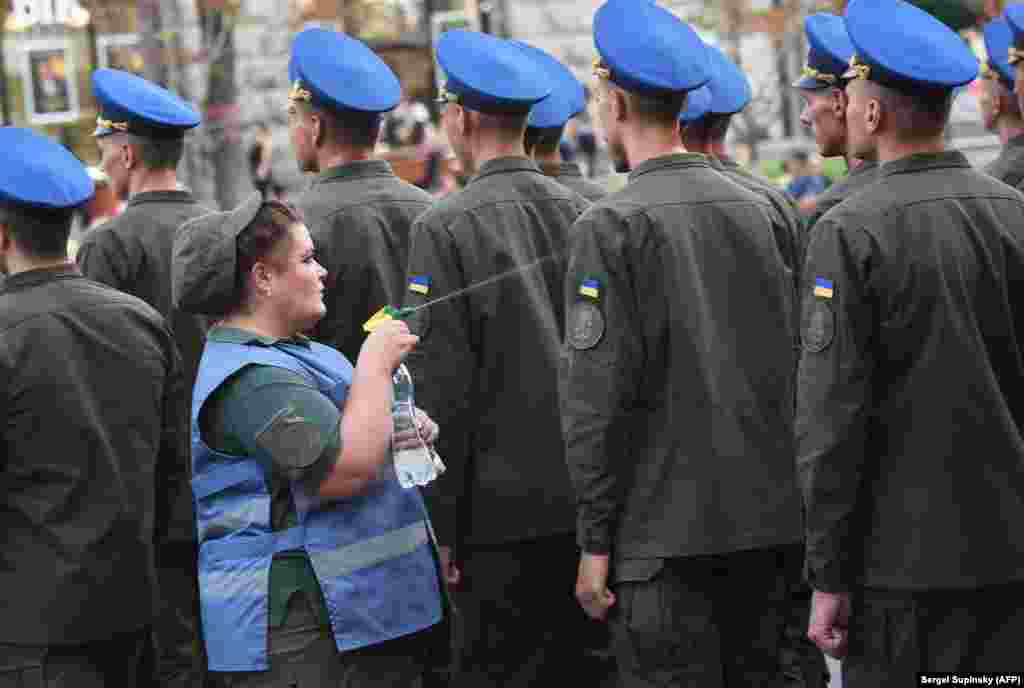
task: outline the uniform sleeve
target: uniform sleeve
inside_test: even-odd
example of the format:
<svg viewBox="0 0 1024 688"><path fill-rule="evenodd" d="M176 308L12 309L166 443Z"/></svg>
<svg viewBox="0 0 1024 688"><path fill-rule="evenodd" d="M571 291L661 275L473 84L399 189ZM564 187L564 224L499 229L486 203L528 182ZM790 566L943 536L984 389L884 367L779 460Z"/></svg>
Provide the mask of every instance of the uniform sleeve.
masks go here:
<svg viewBox="0 0 1024 688"><path fill-rule="evenodd" d="M240 376L249 376L248 380L241 379L235 392L224 397L223 408L226 429L231 440L239 445L246 455L259 460L266 470L289 480L302 480L318 486L335 461L341 446L340 431L341 413L330 399L293 372L270 366L249 366L241 371Z"/></svg>
<svg viewBox="0 0 1024 688"><path fill-rule="evenodd" d="M806 577L812 588L826 592L845 592L852 586L860 563L856 533L857 503L867 461L867 430L875 362L872 350L875 315L868 274L874 244L866 232L841 226L828 216L819 223L809 248L802 291L802 355L798 373L797 456L798 478L805 505Z"/></svg>
<svg viewBox="0 0 1024 688"><path fill-rule="evenodd" d="M155 518L156 529L155 542L162 543L183 537L177 529L184 528L186 535L194 524L194 518L188 518L186 523L182 523L191 512L192 495L190 481L190 414L189 403L190 393L181 357L169 330L164 329L166 360L166 374L162 400L162 423L161 438L156 467L157 500Z"/></svg>
<svg viewBox="0 0 1024 688"><path fill-rule="evenodd" d="M107 230L94 230L85 237L78 249L76 256L76 261L80 270L85 277L117 289L123 289L130 279L130 259L125 246L114 232Z"/></svg>
<svg viewBox="0 0 1024 688"><path fill-rule="evenodd" d="M610 552L621 500L620 469L613 462L624 457L625 442L623 422L635 397L643 351L642 332L632 271L643 267L628 245L627 230L610 211L600 210L587 213L572 228L569 244L569 259L565 287L566 336L559 373L559 393L567 464L577 500L577 542L586 553L605 554Z"/></svg>
<svg viewBox="0 0 1024 688"><path fill-rule="evenodd" d="M407 366L412 374L416 404L427 412L442 429L436 448L448 470L423 491L441 545L456 545L460 504L466 492L471 460L471 429L474 419L470 403L477 376L478 363L470 314L469 299L456 297L433 305L414 314L409 322L411 330L421 338L419 344L408 357ZM413 224L404 305L414 307L436 298L451 294L466 286L454 237L438 218L422 218Z"/></svg>

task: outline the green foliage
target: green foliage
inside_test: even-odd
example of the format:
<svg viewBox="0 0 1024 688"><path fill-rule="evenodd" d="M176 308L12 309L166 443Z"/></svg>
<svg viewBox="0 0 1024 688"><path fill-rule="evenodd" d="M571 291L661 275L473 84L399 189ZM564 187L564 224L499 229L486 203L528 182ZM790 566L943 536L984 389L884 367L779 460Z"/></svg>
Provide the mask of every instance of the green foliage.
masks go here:
<svg viewBox="0 0 1024 688"><path fill-rule="evenodd" d="M783 168L784 162L781 160L762 160L760 163L760 175L769 179L774 180L786 174Z"/></svg>
<svg viewBox="0 0 1024 688"><path fill-rule="evenodd" d="M847 171L847 167L845 159L841 157L828 158L823 161L822 168L824 174L834 181L839 179L846 175Z"/></svg>

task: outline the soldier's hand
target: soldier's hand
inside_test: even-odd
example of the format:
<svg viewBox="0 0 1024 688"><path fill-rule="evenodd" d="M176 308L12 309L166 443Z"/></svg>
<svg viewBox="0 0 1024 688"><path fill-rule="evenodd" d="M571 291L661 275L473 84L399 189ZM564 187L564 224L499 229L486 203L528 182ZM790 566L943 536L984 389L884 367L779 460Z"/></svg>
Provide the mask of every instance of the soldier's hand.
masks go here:
<svg viewBox="0 0 1024 688"><path fill-rule="evenodd" d="M399 320L389 320L378 325L363 343L357 362L357 367L369 367L390 376L397 368L405 357L415 346L420 339L416 336L411 334L406 323Z"/></svg>
<svg viewBox="0 0 1024 688"><path fill-rule="evenodd" d="M589 617L600 621L605 619L609 610L616 602L615 595L607 588L610 565L610 555L599 555L583 553L580 560L576 589L576 598Z"/></svg>
<svg viewBox="0 0 1024 688"><path fill-rule="evenodd" d="M429 447L433 445L439 435L439 427L422 409L414 408L414 419L415 427L395 434L393 440L394 450L411 449L417 449L424 445Z"/></svg>
<svg viewBox="0 0 1024 688"><path fill-rule="evenodd" d="M826 654L839 660L846 655L849 635L848 630L851 606L849 593L829 593L813 591L811 613L807 637Z"/></svg>
<svg viewBox="0 0 1024 688"><path fill-rule="evenodd" d="M438 550L442 574L447 585L454 588L461 582L461 573L454 562L452 546L439 546Z"/></svg>

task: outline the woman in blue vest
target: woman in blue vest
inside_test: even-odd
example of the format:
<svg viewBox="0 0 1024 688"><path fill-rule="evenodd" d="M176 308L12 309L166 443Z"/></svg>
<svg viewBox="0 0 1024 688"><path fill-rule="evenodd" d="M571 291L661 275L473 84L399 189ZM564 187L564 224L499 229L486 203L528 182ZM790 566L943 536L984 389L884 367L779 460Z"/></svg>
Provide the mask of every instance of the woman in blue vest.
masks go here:
<svg viewBox="0 0 1024 688"><path fill-rule="evenodd" d="M317 262L309 232L287 205L263 201L257 194L234 211L201 217L183 226L175 243L173 292L176 307L220 320L208 335L195 388L192 413L192 482L200 547L199 576L203 631L210 672L224 686L419 686L426 652L442 617L442 599L428 523L418 490L400 487L390 461L392 373L417 341L402 322L387 322L367 338L354 368L339 352L303 337L324 314L324 270ZM421 412L416 415L420 434L432 443L438 428ZM417 437L395 438L398 448Z"/></svg>

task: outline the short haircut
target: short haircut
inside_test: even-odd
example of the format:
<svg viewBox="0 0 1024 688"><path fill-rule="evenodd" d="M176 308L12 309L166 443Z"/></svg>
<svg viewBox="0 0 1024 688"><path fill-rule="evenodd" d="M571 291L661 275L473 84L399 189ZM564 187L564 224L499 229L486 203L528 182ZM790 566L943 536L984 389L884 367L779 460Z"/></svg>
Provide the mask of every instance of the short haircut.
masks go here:
<svg viewBox="0 0 1024 688"><path fill-rule="evenodd" d="M137 153L142 164L148 170L175 170L180 162L184 152L184 137L179 137L162 139L145 137L137 135L129 135L129 142L136 147Z"/></svg>
<svg viewBox="0 0 1024 688"><path fill-rule="evenodd" d="M642 95L631 92L623 91L629 101L631 110L638 115L640 119L650 123L663 124L674 124L685 106L687 96L685 92L676 92L663 96L654 96Z"/></svg>
<svg viewBox="0 0 1024 688"><path fill-rule="evenodd" d="M731 125L733 114L708 114L695 121L684 124L687 136L691 136L700 141L716 143L724 140Z"/></svg>
<svg viewBox="0 0 1024 688"><path fill-rule="evenodd" d="M872 96L881 101L894 128L905 136L916 139L940 135L947 125L953 102L953 92L948 89L938 89L913 93L909 93L869 81Z"/></svg>
<svg viewBox="0 0 1024 688"><path fill-rule="evenodd" d="M6 225L14 241L22 252L31 257L50 259L67 257L67 245L73 219L76 208L60 209L50 209L31 207L19 204L0 204L0 224Z"/></svg>
<svg viewBox="0 0 1024 688"><path fill-rule="evenodd" d="M335 144L342 144L363 147L374 147L378 140L383 116L379 113L367 113L351 110L339 111L313 105L307 105L307 112L318 115L324 122L326 126L326 140Z"/></svg>
<svg viewBox="0 0 1024 688"><path fill-rule="evenodd" d="M792 152L789 159L799 162L804 163L809 160L809 153L805 150L799 149Z"/></svg>
<svg viewBox="0 0 1024 688"><path fill-rule="evenodd" d="M563 136L564 126L539 128L527 126L525 134L524 142L527 153L534 151L544 154L550 154L558 150L560 144Z"/></svg>
<svg viewBox="0 0 1024 688"><path fill-rule="evenodd" d="M276 200L265 201L254 219L236 238L237 261L236 276L236 306L231 311L243 305L246 298L246 288L248 277L254 265L258 262L267 262L272 253L288 236L288 231L291 226L301 221L301 216L298 210L292 206Z"/></svg>

